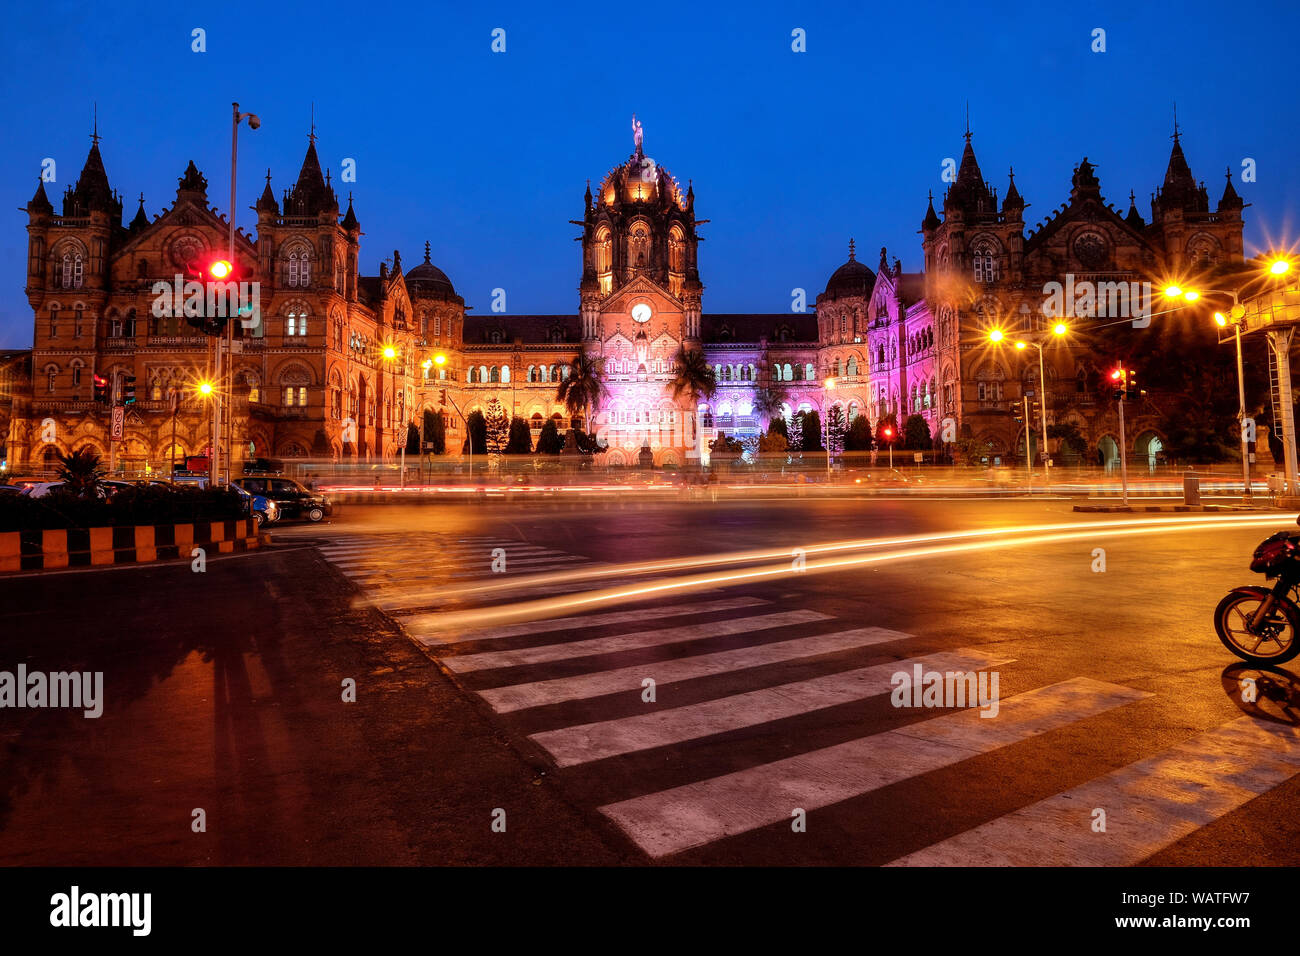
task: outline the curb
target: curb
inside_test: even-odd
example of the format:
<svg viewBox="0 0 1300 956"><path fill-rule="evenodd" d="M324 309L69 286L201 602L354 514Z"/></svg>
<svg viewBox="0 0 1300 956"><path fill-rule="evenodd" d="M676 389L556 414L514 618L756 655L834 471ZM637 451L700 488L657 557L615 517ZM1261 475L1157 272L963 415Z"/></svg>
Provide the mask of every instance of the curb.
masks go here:
<svg viewBox="0 0 1300 956"><path fill-rule="evenodd" d="M1272 510L1240 506L1218 505L1161 505L1139 506L1107 505L1075 505L1072 510L1076 512L1099 513L1126 512L1165 513L1206 512L1234 512Z"/></svg>
<svg viewBox="0 0 1300 956"><path fill-rule="evenodd" d="M253 549L270 542L270 534L258 535L252 518L187 524L152 526L122 526L81 529L33 530L0 533L0 571L33 571L158 561L187 557L194 546L199 545L225 553Z"/></svg>

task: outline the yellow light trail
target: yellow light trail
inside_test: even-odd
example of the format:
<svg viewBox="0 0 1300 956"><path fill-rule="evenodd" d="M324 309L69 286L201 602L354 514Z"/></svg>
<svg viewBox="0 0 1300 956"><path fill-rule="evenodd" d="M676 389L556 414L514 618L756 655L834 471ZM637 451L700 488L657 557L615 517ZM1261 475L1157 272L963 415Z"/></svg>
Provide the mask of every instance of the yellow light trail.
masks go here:
<svg viewBox="0 0 1300 956"><path fill-rule="evenodd" d="M1295 525L1297 514L1260 515L1229 515L1218 517L1143 518L1017 526L923 535L836 542L774 550L748 551L531 575L455 590L432 588L402 593L403 600L411 607L448 600L493 596L495 592L610 577L623 577L729 564L740 564L780 558L782 563L721 573L714 572L659 580L642 585L586 591L578 594L439 614L439 628L450 632L527 619L542 618L603 603L626 603L665 593L678 594L720 586L734 586L783 575L855 568L889 561L1078 540L1094 536L1129 536L1171 531L1196 531L1223 528L1275 527L1284 521ZM807 561L809 555L892 548L868 555ZM796 551L805 558L802 572L792 568ZM934 545L926 547L896 547L900 545ZM961 542L980 537L994 540Z"/></svg>

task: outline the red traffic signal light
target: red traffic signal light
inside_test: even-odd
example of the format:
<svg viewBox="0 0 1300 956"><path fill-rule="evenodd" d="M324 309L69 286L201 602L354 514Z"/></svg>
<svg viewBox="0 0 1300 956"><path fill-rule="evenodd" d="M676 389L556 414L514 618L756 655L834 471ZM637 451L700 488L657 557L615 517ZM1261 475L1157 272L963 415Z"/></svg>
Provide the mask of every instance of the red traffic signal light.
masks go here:
<svg viewBox="0 0 1300 956"><path fill-rule="evenodd" d="M883 433L887 439L892 437L893 433L892 428L888 426L884 428Z"/></svg>
<svg viewBox="0 0 1300 956"><path fill-rule="evenodd" d="M215 279L224 280L230 277L234 270L232 265L228 260L222 259L218 259L211 263L208 268L209 274Z"/></svg>
<svg viewBox="0 0 1300 956"><path fill-rule="evenodd" d="M1124 376L1124 370L1120 367L1116 367L1110 374L1111 379L1117 382L1122 380Z"/></svg>
<svg viewBox="0 0 1300 956"><path fill-rule="evenodd" d="M96 373L92 375L93 397L94 401L100 403L108 403L110 399L109 392L109 382L106 377Z"/></svg>

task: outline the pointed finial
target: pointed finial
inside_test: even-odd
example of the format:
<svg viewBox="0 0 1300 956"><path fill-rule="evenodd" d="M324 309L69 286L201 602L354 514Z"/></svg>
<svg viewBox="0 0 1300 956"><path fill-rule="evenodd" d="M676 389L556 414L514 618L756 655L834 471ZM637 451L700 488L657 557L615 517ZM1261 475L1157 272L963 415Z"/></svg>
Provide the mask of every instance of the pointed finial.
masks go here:
<svg viewBox="0 0 1300 956"><path fill-rule="evenodd" d="M425 247L425 253L424 264L430 264L430 242L426 240Z"/></svg>
<svg viewBox="0 0 1300 956"><path fill-rule="evenodd" d="M1009 178L1012 184L1014 184L1014 168L1012 165L1009 169Z"/></svg>
<svg viewBox="0 0 1300 956"><path fill-rule="evenodd" d="M1177 117L1177 112L1176 101L1174 101L1173 108L1174 130L1172 137L1176 146L1179 142L1180 132Z"/></svg>
<svg viewBox="0 0 1300 956"><path fill-rule="evenodd" d="M968 145L971 138L971 132L969 120L969 99L966 102L966 118L965 139Z"/></svg>
<svg viewBox="0 0 1300 956"><path fill-rule="evenodd" d="M314 117L314 100L311 105L311 124L309 136L310 143L314 144L316 140Z"/></svg>
<svg viewBox="0 0 1300 956"><path fill-rule="evenodd" d="M93 106L93 118L92 141L93 145L97 146L100 140L100 139L97 129L97 100Z"/></svg>
<svg viewBox="0 0 1300 956"><path fill-rule="evenodd" d="M1232 168L1229 166L1225 168L1225 175L1226 179L1231 183L1233 176Z"/></svg>
<svg viewBox="0 0 1300 956"><path fill-rule="evenodd" d="M144 203L144 195L142 191L139 196L139 203L142 207Z"/></svg>
<svg viewBox="0 0 1300 956"><path fill-rule="evenodd" d="M331 180L331 170L327 167L325 178L327 188L330 188Z"/></svg>
<svg viewBox="0 0 1300 956"><path fill-rule="evenodd" d="M1135 192L1132 188L1130 191L1130 201L1131 205L1135 205Z"/></svg>
<svg viewBox="0 0 1300 956"><path fill-rule="evenodd" d="M855 261L855 240L852 238L850 238L849 243L849 261Z"/></svg>
<svg viewBox="0 0 1300 956"><path fill-rule="evenodd" d="M271 170L268 166L266 174L266 183L269 188L271 180Z"/></svg>

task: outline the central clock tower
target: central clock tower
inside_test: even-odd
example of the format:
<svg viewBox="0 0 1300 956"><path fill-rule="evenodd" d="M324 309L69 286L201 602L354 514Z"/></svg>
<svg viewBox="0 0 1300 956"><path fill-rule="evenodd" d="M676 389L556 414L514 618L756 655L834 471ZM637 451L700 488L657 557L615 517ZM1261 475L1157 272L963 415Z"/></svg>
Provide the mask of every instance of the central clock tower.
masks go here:
<svg viewBox="0 0 1300 956"><path fill-rule="evenodd" d="M670 394L674 359L680 347L700 347L702 286L697 267L697 238L693 188L682 190L679 181L643 151L641 125L634 123L635 151L606 174L594 194L588 182L584 219L573 224L582 226L583 271L580 286L581 337L584 349L603 363L610 397L604 416L611 449L646 443L654 452L656 464L678 459L693 446L693 408L679 406ZM676 449L677 455L665 456L666 449ZM675 437L663 428L674 425Z"/></svg>

